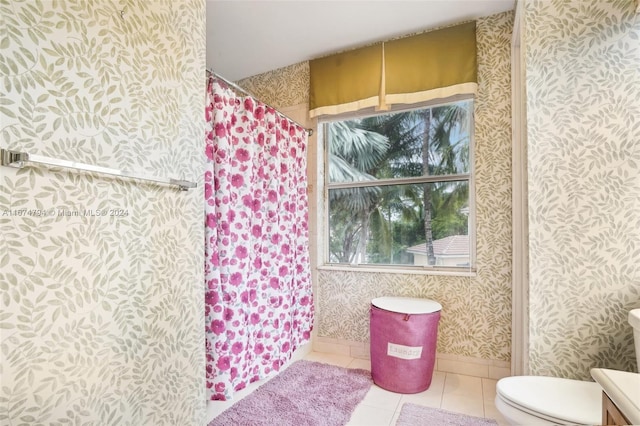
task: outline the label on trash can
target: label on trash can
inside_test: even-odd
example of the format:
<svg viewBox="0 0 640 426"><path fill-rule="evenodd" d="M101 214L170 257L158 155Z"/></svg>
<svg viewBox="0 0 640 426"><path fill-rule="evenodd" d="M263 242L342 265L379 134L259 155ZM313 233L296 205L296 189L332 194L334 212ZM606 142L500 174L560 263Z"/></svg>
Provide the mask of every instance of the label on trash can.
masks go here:
<svg viewBox="0 0 640 426"><path fill-rule="evenodd" d="M421 346L417 347L413 347L396 344L388 342L387 355L394 357L408 360L421 358L422 350Z"/></svg>

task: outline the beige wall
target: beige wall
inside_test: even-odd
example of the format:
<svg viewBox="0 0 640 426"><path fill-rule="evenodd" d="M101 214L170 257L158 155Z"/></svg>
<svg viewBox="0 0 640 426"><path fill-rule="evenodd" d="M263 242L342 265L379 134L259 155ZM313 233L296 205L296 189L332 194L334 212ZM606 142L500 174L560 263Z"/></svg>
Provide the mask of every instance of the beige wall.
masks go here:
<svg viewBox="0 0 640 426"><path fill-rule="evenodd" d="M0 136L2 147L41 155L165 177L182 177L200 182L197 189L182 193L174 188L55 168L0 169L0 424L198 425L204 422L205 408L204 361L202 181L204 120L205 8L204 0L113 2L112 1L0 2ZM120 209L123 216L87 216L76 212ZM37 216L37 209L55 210L52 216ZM32 215L10 214L18 209L34 209Z"/></svg>
<svg viewBox="0 0 640 426"><path fill-rule="evenodd" d="M346 272L323 270L316 271L317 336L328 341L357 343L369 341L368 315L370 299L379 296L407 296L431 298L439 301L443 306L438 346L438 352L466 357L508 362L510 358L511 298L511 122L510 93L510 47L513 19L513 13L509 12L479 19L477 29L479 72L479 89L475 104L475 164L476 180L478 273L475 277L454 277L380 273ZM308 63L302 63L243 80L238 83L261 99L277 107L305 108L308 101ZM310 170L311 198L317 198L316 170ZM312 235L317 250L317 224ZM312 145L310 155L318 148ZM310 158L309 164L314 165L316 160Z"/></svg>
<svg viewBox="0 0 640 426"><path fill-rule="evenodd" d="M528 131L530 260L530 366L533 374L590 379L589 368L600 367L636 371L631 328L627 322L627 311L640 305L640 20L636 0L555 0L529 1L525 2L525 33Z"/></svg>

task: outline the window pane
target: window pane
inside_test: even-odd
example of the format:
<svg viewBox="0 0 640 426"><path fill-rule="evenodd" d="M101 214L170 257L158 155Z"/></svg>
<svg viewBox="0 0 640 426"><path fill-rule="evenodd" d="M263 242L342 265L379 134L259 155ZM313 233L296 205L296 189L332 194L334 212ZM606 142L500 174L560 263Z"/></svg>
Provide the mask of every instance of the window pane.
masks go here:
<svg viewBox="0 0 640 426"><path fill-rule="evenodd" d="M455 266L469 266L470 247L468 234L469 196L468 180L451 182L380 186L329 190L329 263ZM431 207L425 211L425 204Z"/></svg>
<svg viewBox="0 0 640 426"><path fill-rule="evenodd" d="M327 124L329 183L366 181L371 180L465 173L469 173L469 150L472 109L472 101L468 100L441 106L330 123Z"/></svg>

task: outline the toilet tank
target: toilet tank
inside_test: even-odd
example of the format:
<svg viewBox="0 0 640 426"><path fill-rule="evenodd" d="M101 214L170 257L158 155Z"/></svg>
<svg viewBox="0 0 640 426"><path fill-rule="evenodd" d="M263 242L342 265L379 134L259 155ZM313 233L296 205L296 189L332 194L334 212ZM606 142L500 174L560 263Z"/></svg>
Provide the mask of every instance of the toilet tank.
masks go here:
<svg viewBox="0 0 640 426"><path fill-rule="evenodd" d="M633 333L635 345L635 349L636 357L638 372L640 372L640 308L634 309L629 312L628 320L633 329Z"/></svg>

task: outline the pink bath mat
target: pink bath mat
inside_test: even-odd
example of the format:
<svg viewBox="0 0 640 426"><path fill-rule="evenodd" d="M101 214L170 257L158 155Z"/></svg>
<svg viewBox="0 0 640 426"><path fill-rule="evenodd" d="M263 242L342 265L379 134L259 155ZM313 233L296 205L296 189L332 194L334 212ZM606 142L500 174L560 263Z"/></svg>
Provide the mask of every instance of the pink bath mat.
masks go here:
<svg viewBox="0 0 640 426"><path fill-rule="evenodd" d="M302 360L296 362L272 379L219 415L207 426L228 426L232 425L253 426L341 426L347 423L356 407L363 399L372 385L370 371L359 369L350 369L321 363Z"/></svg>

